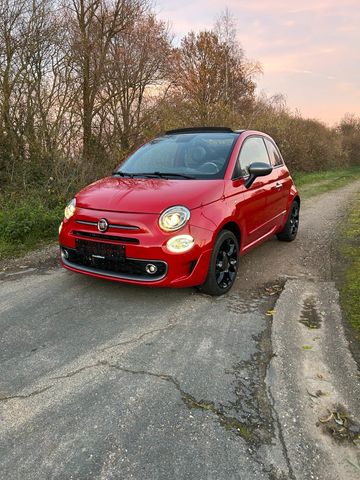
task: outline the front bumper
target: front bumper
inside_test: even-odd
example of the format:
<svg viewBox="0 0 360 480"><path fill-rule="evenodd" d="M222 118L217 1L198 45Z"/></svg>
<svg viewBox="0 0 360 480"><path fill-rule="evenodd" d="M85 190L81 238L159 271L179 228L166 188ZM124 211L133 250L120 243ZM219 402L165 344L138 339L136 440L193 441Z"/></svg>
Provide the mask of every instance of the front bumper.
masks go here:
<svg viewBox="0 0 360 480"><path fill-rule="evenodd" d="M212 235L208 230L188 225L180 232L192 235L195 240L195 245L190 251L183 253L170 253L166 247L166 243L169 238L180 233L168 234L160 231L157 225L157 216L148 214L132 214L112 212L91 211L83 209L77 209L77 213L68 221L64 221L59 237L62 264L66 269L92 276L121 282L141 285L171 287L189 287L203 284L207 275L212 249ZM119 262L114 262L110 259L83 257L76 248L78 239L89 241L97 243L113 245L124 245L126 253L124 260ZM104 234L99 233L96 226L97 220L105 216L112 227ZM146 266L150 264L156 266L156 274L151 274L146 271Z"/></svg>
<svg viewBox="0 0 360 480"><path fill-rule="evenodd" d="M86 273L92 273L100 275L105 275L114 279L133 280L142 282L159 281L163 279L167 274L168 267L166 262L162 261L127 258L120 261L116 261L112 259L107 259L100 255L94 256L84 254L77 249L70 249L61 245L60 250L61 259L64 266L80 270ZM154 273L146 271L149 266L153 267Z"/></svg>

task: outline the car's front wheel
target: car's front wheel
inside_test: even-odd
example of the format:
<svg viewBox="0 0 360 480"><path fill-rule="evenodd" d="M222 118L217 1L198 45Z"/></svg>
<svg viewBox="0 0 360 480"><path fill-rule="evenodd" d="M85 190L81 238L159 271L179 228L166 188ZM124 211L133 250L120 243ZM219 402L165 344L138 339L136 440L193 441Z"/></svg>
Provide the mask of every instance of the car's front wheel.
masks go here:
<svg viewBox="0 0 360 480"><path fill-rule="evenodd" d="M216 240L214 248L212 252L208 274L205 283L199 287L199 290L206 294L219 296L224 294L230 290L234 283L238 269L239 257L239 244L237 239L231 231L226 230L222 230Z"/></svg>

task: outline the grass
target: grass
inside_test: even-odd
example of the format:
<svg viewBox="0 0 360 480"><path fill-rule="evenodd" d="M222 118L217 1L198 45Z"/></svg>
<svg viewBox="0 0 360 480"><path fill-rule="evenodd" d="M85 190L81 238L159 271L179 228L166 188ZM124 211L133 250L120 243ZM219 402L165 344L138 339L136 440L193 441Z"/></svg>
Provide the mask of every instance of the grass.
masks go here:
<svg viewBox="0 0 360 480"><path fill-rule="evenodd" d="M347 218L341 229L341 236L340 253L342 262L345 267L341 275L340 294L341 305L347 321L353 330L355 338L360 342L360 250L360 193L357 198L351 209Z"/></svg>
<svg viewBox="0 0 360 480"><path fill-rule="evenodd" d="M0 238L0 261L9 258L15 258L20 257L38 248L44 247L44 246L52 244L55 240L56 236L51 239L36 239L34 238L21 245L13 244L4 241Z"/></svg>
<svg viewBox="0 0 360 480"><path fill-rule="evenodd" d="M352 168L306 173L294 173L293 178L300 193L301 198L304 199L342 187L348 183L355 180L360 179L360 167L352 167Z"/></svg>
<svg viewBox="0 0 360 480"><path fill-rule="evenodd" d="M32 198L15 201L3 201L0 213L0 260L10 257L17 257L42 245L47 244L56 239L59 225L63 216L63 208L56 206L51 208L47 206L38 198Z"/></svg>

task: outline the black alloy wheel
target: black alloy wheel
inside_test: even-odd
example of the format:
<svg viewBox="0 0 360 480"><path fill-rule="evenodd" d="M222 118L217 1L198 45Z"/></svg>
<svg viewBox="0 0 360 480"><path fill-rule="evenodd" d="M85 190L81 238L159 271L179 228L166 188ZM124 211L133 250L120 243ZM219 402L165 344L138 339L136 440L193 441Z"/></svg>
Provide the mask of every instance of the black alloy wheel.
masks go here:
<svg viewBox="0 0 360 480"><path fill-rule="evenodd" d="M222 295L229 291L233 285L236 278L239 261L239 247L238 240L232 232L224 229L219 235L216 241L212 254L207 278L204 284L198 288L202 291L210 295Z"/></svg>
<svg viewBox="0 0 360 480"><path fill-rule="evenodd" d="M295 200L292 205L290 211L288 219L282 231L277 234L277 238L282 241L286 241L288 242L293 241L296 237L298 232L299 224L299 219L300 207L298 201Z"/></svg>

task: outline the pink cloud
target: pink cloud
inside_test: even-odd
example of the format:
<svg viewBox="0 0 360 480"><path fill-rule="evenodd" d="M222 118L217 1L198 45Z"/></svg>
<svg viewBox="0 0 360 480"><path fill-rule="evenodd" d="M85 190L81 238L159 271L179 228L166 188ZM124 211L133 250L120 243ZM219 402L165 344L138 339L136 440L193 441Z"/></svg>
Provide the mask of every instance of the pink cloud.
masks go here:
<svg viewBox="0 0 360 480"><path fill-rule="evenodd" d="M169 0L156 0L161 17L171 21L178 40L189 31L212 28L215 19L227 6L237 20L238 38L248 57L259 61L263 66L264 74L259 80L259 89L263 89L270 94L281 92L286 95L290 107L301 110L304 114L314 116L330 123L339 120L342 115L349 111L360 115L359 89L355 86L360 85L360 27L360 7L359 0L291 0L253 0L249 2L239 2L239 0L227 0L225 5L216 0L184 0L180 3Z"/></svg>

